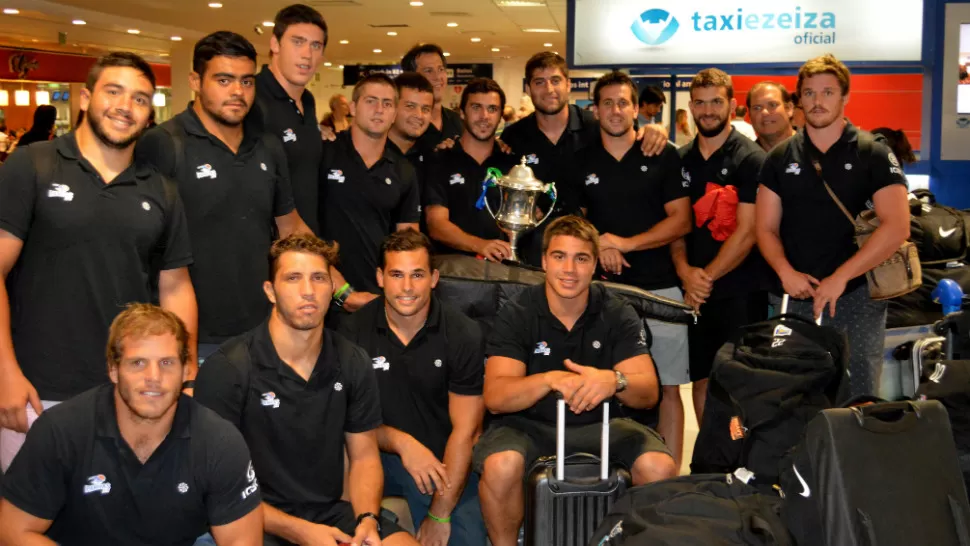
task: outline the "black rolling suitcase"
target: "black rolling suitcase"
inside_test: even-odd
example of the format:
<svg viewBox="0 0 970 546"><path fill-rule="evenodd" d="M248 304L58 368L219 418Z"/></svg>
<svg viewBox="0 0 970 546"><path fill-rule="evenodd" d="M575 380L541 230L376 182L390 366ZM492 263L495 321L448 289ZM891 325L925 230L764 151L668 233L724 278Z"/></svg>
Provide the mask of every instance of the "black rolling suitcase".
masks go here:
<svg viewBox="0 0 970 546"><path fill-rule="evenodd" d="M781 472L781 485L786 499L784 516L798 546L970 546L970 510L946 412L940 402L928 401L874 404L870 406L824 410L808 424L802 441L794 450L791 461Z"/></svg>
<svg viewBox="0 0 970 546"><path fill-rule="evenodd" d="M525 546L585 546L605 515L617 498L627 490L631 483L631 477L628 471L620 466L611 464L609 458L609 402L603 404L603 430L600 457L584 453L565 455L565 401L560 397L557 403L557 453L555 457L542 457L532 466L526 486Z"/></svg>

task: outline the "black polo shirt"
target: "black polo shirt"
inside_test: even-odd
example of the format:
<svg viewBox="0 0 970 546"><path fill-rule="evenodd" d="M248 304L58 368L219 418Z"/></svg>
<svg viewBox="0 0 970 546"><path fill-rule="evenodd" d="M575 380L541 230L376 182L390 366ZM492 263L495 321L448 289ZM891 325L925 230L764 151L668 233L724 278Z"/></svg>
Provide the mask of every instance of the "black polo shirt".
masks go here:
<svg viewBox="0 0 970 546"><path fill-rule="evenodd" d="M425 132L417 141L424 149L433 150L445 139L458 140L462 134L463 130L463 125L460 114L454 110L448 107L442 106L442 126L440 130L431 122Z"/></svg>
<svg viewBox="0 0 970 546"><path fill-rule="evenodd" d="M758 186L758 176L766 154L762 148L733 128L726 141L706 161L700 151L697 138L679 149L682 165L682 183L688 187L692 206L706 194L708 184L712 183L722 187L730 185L736 187L739 203L754 204ZM742 296L754 291L766 289L766 265L755 245L742 263L715 282L709 300ZM698 227L695 220L692 224L693 230L686 237L688 263L694 267L704 268L714 260L724 243L715 239L708 226L710 221Z"/></svg>
<svg viewBox="0 0 970 546"><path fill-rule="evenodd" d="M468 234L488 240L498 239L507 240L507 236L499 229L496 221L486 209L477 209L476 204L482 191L482 184L489 168L497 168L504 174L508 173L512 167L519 163L514 155L506 154L495 144L490 156L482 164L465 152L459 142L453 148L436 153L429 167L425 187L425 191L422 195L425 208L435 205L443 206L449 210L449 220ZM467 253L439 243L439 250L443 253ZM494 211L498 201L490 200Z"/></svg>
<svg viewBox="0 0 970 546"><path fill-rule="evenodd" d="M369 357L378 382L384 424L410 434L442 460L452 426L449 410L449 393L472 396L481 396L484 373L483 338L478 324L453 307L432 296L429 314L425 325L406 347L388 326L384 297L373 300L341 323L340 331L365 351Z"/></svg>
<svg viewBox="0 0 970 546"><path fill-rule="evenodd" d="M407 152L402 151L389 137L387 143L387 148L405 159L410 163L416 174L419 184L419 189L423 191L426 178L427 168L435 152L430 148L425 148L419 141L414 143Z"/></svg>
<svg viewBox="0 0 970 546"><path fill-rule="evenodd" d="M535 112L509 126L503 131L501 139L513 149L516 158L526 157L528 166L532 169L536 178L546 183L556 182L558 198L553 217L574 213L578 210L581 188L573 185L579 151L600 140L598 122L591 112L582 109L575 105L568 105L568 125L557 142L553 143L539 128ZM543 226L527 234L522 239L521 245L523 249L520 253L527 263L537 266L541 265L541 244L546 222ZM548 203L546 199L538 199L543 212Z"/></svg>
<svg viewBox="0 0 970 546"><path fill-rule="evenodd" d="M192 252L183 207L175 185L145 163L136 161L107 185L79 150L73 132L49 142L40 142L18 150L0 168L0 228L24 241L19 258L7 279L12 337L16 357L23 372L44 400L63 401L107 380L104 347L111 321L130 302L152 302L151 285L158 280L159 271L184 267L192 263ZM43 180L35 170L34 156L48 165L50 176Z"/></svg>
<svg viewBox="0 0 970 546"><path fill-rule="evenodd" d="M349 283L359 290L377 293L376 269L380 264L380 247L385 237L395 231L397 223L418 223L420 219L420 201L418 183L414 170L398 153L386 148L381 159L368 169L354 145L351 137L352 131L338 133L335 141L324 143L320 175L321 192L320 203L323 225L322 234L324 238L337 241L340 245L340 270Z"/></svg>
<svg viewBox="0 0 970 546"><path fill-rule="evenodd" d="M566 369L563 362L567 358L578 364L603 369L611 369L620 362L639 355L649 355L648 333L633 307L598 284L590 285L588 307L570 331L550 311L544 284L529 287L515 300L506 304L499 312L487 339L486 355L506 357L526 363L526 375ZM521 416L554 425L556 421L556 394L551 392L532 407L516 414ZM592 424L601 420L601 413L593 411L577 415L567 411L566 425Z"/></svg>
<svg viewBox="0 0 970 546"><path fill-rule="evenodd" d="M617 161L604 147L601 141L585 149L573 178L575 184L582 187L581 203L587 210L587 216L600 233L610 233L623 237L630 237L647 231L668 217L664 207L667 203L690 195L682 182L679 156L675 147L668 143L660 155L649 157L643 155L639 141L635 142L621 160ZM670 254L669 245L661 247L624 254L631 267L624 267L622 275L613 275L612 280L650 290L668 288L680 285Z"/></svg>
<svg viewBox="0 0 970 546"><path fill-rule="evenodd" d="M145 463L141 463L118 429L113 384L104 384L45 411L33 425L23 446L3 479L2 498L37 518L53 521L46 535L60 545L191 545L212 526L222 526L238 520L260 507L259 487L245 442L239 432L224 420L186 395L180 397L170 432Z"/></svg>
<svg viewBox="0 0 970 546"><path fill-rule="evenodd" d="M370 360L364 351L330 330L325 330L322 349L309 381L305 381L279 357L269 333L267 321L253 330L227 342L204 362L196 381L195 398L238 427L250 448L264 501L289 514L311 520L340 499L343 487L344 434L371 431L381 426L380 400Z"/></svg>
<svg viewBox="0 0 970 546"><path fill-rule="evenodd" d="M137 154L177 181L185 205L189 231L196 259L190 271L199 307L199 343L218 343L253 328L264 319L270 308L261 286L269 276L268 252L276 233L275 218L286 215L294 209L285 157L279 140L261 130L257 117L251 114L246 120L244 140L235 154L220 140L206 130L191 106L162 125L148 131L139 141ZM176 153L175 142L169 130L178 132L184 148L180 158Z"/></svg>
<svg viewBox="0 0 970 546"><path fill-rule="evenodd" d="M314 96L305 88L301 96L302 114L292 98L288 95L266 64L256 77L256 97L254 110L260 113L264 130L281 140L287 161L294 203L300 216L314 233L319 233L318 205L319 197L318 185L319 177L318 169L322 152L321 133L317 119Z"/></svg>
<svg viewBox="0 0 970 546"><path fill-rule="evenodd" d="M872 206L872 197L879 190L893 184L907 185L898 160L885 143L874 140L870 156L860 153L858 139L863 132L848 122L840 139L823 154L814 146L803 129L770 151L760 174L759 182L781 197L783 211L780 228L780 234L786 257L796 271L809 274L820 281L834 273L836 269L853 256L858 249L854 241L854 226L833 201L813 167L812 157L819 157L825 180L853 217ZM865 277L861 276L849 282L847 291L865 283Z"/></svg>

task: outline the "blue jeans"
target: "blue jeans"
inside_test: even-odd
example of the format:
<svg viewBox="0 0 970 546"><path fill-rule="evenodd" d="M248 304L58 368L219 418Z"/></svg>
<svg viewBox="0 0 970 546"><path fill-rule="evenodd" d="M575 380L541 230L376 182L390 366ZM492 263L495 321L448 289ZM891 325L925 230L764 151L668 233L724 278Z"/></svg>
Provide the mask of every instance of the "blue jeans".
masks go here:
<svg viewBox="0 0 970 546"><path fill-rule="evenodd" d="M487 536L478 496L479 476L470 470L462 495L451 515L451 533L448 546L485 546ZM427 515L430 508L432 497L421 493L413 479L404 467L399 456L382 452L381 457L384 473L384 495L404 497L407 501L416 532Z"/></svg>

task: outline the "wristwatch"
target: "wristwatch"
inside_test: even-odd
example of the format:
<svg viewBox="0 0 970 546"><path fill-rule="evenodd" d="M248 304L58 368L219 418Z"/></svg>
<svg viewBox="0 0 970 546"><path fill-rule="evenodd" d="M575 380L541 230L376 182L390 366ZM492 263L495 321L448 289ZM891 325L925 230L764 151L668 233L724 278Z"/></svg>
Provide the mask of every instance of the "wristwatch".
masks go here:
<svg viewBox="0 0 970 546"><path fill-rule="evenodd" d="M357 516L356 521L357 525L359 526L364 518L371 518L375 521L378 533L382 533L382 530L379 516L371 512L366 512Z"/></svg>
<svg viewBox="0 0 970 546"><path fill-rule="evenodd" d="M342 308L347 300L351 294L355 292L352 286L350 286L349 283L337 291L333 297L334 302L337 306Z"/></svg>
<svg viewBox="0 0 970 546"><path fill-rule="evenodd" d="M616 378L616 392L619 393L624 391L628 386L628 380L624 374L618 370L614 370Z"/></svg>

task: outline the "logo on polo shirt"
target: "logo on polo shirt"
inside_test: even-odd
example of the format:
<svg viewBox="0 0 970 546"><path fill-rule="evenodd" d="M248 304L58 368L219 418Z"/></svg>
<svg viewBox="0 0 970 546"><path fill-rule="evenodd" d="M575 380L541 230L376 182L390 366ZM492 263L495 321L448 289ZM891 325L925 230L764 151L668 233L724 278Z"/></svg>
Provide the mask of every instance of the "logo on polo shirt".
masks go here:
<svg viewBox="0 0 970 546"><path fill-rule="evenodd" d="M539 164L539 159L536 154L530 154L526 156L526 164Z"/></svg>
<svg viewBox="0 0 970 546"><path fill-rule="evenodd" d="M184 494L188 492L189 488L188 484L184 482L181 482L177 485L177 489L180 494Z"/></svg>
<svg viewBox="0 0 970 546"><path fill-rule="evenodd" d="M205 164L197 167L196 177L199 179L205 178L216 179L217 177L217 173L210 164Z"/></svg>
<svg viewBox="0 0 970 546"><path fill-rule="evenodd" d="M379 357L372 358L373 369L378 370L388 371L390 365L386 358L382 356L377 356Z"/></svg>
<svg viewBox="0 0 970 546"><path fill-rule="evenodd" d="M438 368L440 368L443 364L441 359L436 359L434 362L434 366Z"/></svg>
<svg viewBox="0 0 970 546"><path fill-rule="evenodd" d="M282 139L284 143L289 142L293 142L297 141L297 136L291 128L287 128L283 133Z"/></svg>
<svg viewBox="0 0 970 546"><path fill-rule="evenodd" d="M895 167L899 167L901 166L897 158L893 152L889 152L888 154L888 158L891 164Z"/></svg>
<svg viewBox="0 0 970 546"><path fill-rule="evenodd" d="M335 169L331 169L327 176L328 180L334 180L340 183L342 183L346 180L341 170Z"/></svg>
<svg viewBox="0 0 970 546"><path fill-rule="evenodd" d="M334 390L338 392L342 391L343 390L343 386L342 383L338 382L337 381L334 385Z"/></svg>
<svg viewBox="0 0 970 546"><path fill-rule="evenodd" d="M849 171L852 170L853 167L851 163L846 163L844 166L845 170Z"/></svg>
<svg viewBox="0 0 970 546"><path fill-rule="evenodd" d="M146 201L143 201L141 205L144 211L149 211L151 210L151 205Z"/></svg>
<svg viewBox="0 0 970 546"><path fill-rule="evenodd" d="M601 347L602 346L600 341L598 340L594 340L592 343L592 347L595 349L600 349Z"/></svg>
<svg viewBox="0 0 970 546"><path fill-rule="evenodd" d="M277 398L276 393L271 391L261 394L261 405L265 407L279 408L281 400Z"/></svg>
<svg viewBox="0 0 970 546"><path fill-rule="evenodd" d="M647 172L649 168L648 167L647 165L641 165L641 169L640 167L641 172Z"/></svg>
<svg viewBox="0 0 970 546"><path fill-rule="evenodd" d="M463 177L460 173L454 173L449 180L449 184L452 185L459 184L463 184L465 183L465 179Z"/></svg>
<svg viewBox="0 0 970 546"><path fill-rule="evenodd" d="M537 343L534 354L541 354L547 356L551 354L551 350L545 341L541 341Z"/></svg>
<svg viewBox="0 0 970 546"><path fill-rule="evenodd" d="M60 198L67 202L73 201L74 193L70 191L69 185L53 183L47 194L49 198Z"/></svg>
<svg viewBox="0 0 970 546"><path fill-rule="evenodd" d="M637 19L635 19L631 26L631 30L635 37L646 45L655 46L662 44L672 38L679 28L679 21L668 12L662 9L650 9L641 13Z"/></svg>
<svg viewBox="0 0 970 546"><path fill-rule="evenodd" d="M785 172L787 174L792 174L799 175L800 173L800 168L798 164L799 163L790 163Z"/></svg>
<svg viewBox="0 0 970 546"><path fill-rule="evenodd" d="M111 483L107 481L106 475L99 474L98 475L92 476L87 479L87 483L83 488L83 493L86 495L93 493L100 492L101 495L107 495L111 490Z"/></svg>
<svg viewBox="0 0 970 546"><path fill-rule="evenodd" d="M681 185L685 188L689 187L691 183L691 178L690 173L685 169L687 168L682 167L681 172L682 178L683 180Z"/></svg>
<svg viewBox="0 0 970 546"><path fill-rule="evenodd" d="M267 171L268 169L265 163L261 162L260 164L260 168L264 171Z"/></svg>
<svg viewBox="0 0 970 546"><path fill-rule="evenodd" d="M250 461L245 475L248 485L244 489L241 495L242 499L245 499L254 493L258 490L258 484L252 462Z"/></svg>
<svg viewBox="0 0 970 546"><path fill-rule="evenodd" d="M641 327L636 344L638 346L643 347L647 347L647 337L645 328Z"/></svg>
<svg viewBox="0 0 970 546"><path fill-rule="evenodd" d="M588 186L594 184L599 184L599 180L596 174L594 173L588 175L585 181L585 185Z"/></svg>

